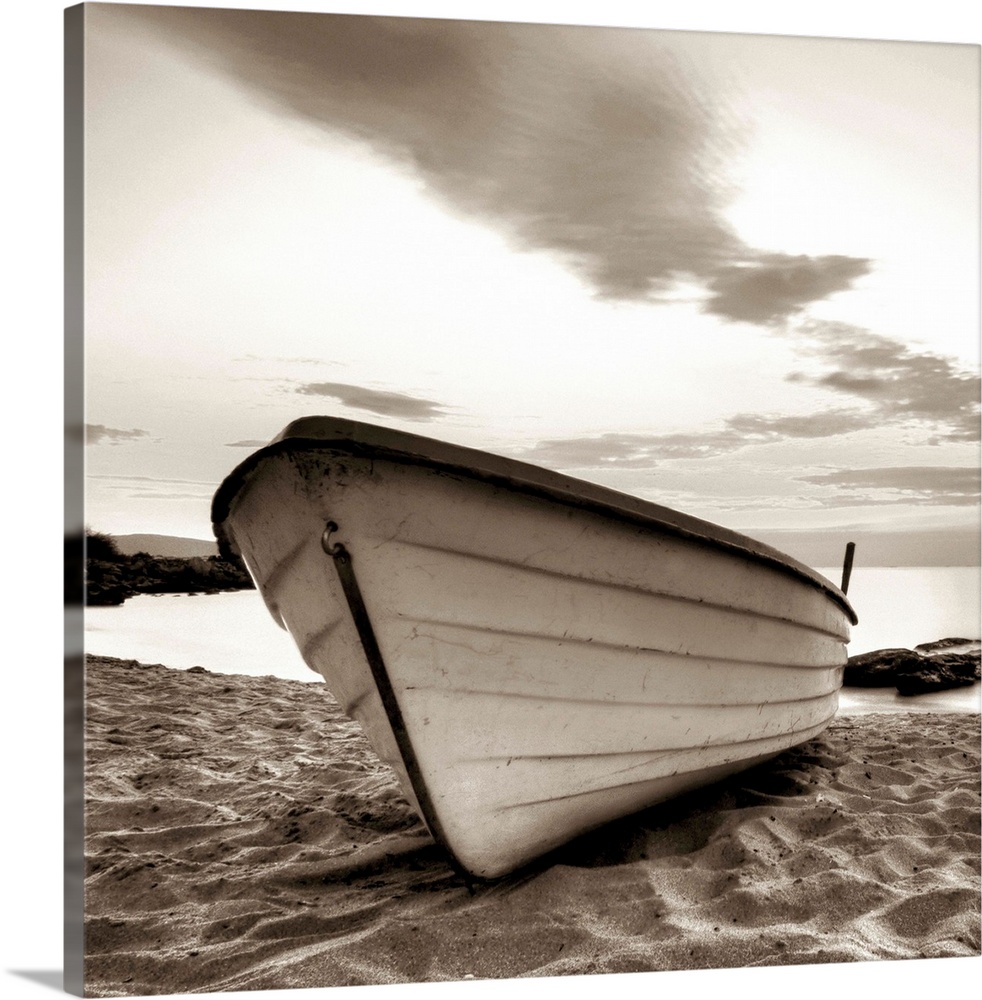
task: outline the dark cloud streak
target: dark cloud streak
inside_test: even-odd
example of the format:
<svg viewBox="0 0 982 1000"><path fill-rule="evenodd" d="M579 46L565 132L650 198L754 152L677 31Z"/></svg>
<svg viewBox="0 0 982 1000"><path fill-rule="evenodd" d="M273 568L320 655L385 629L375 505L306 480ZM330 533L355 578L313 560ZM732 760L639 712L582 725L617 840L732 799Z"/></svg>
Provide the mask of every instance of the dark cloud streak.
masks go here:
<svg viewBox="0 0 982 1000"><path fill-rule="evenodd" d="M707 458L735 451L749 446L772 443L791 438L825 438L864 429L869 426L869 415L853 410L832 410L809 415L788 416L744 413L727 419L719 429L686 433L660 434L631 434L617 433L542 441L523 453L524 460L543 462L557 468L583 469L588 468L651 468L666 460Z"/></svg>
<svg viewBox="0 0 982 1000"><path fill-rule="evenodd" d="M844 470L799 477L799 481L821 485L829 485L842 490L863 491L867 493L849 493L844 497L833 495L825 505L856 504L874 498L884 502L936 505L971 506L980 501L980 469L976 467L926 466L899 466ZM883 497L886 492L897 495Z"/></svg>
<svg viewBox="0 0 982 1000"><path fill-rule="evenodd" d="M113 445L149 437L149 431L138 429L123 430L99 424L85 424L85 437L86 443L92 445L106 443Z"/></svg>
<svg viewBox="0 0 982 1000"><path fill-rule="evenodd" d="M858 410L824 410L813 414L781 416L754 414L740 414L726 420L727 428L738 435L743 444L764 443L785 439L806 439L825 438L867 429L871 423L869 414Z"/></svg>
<svg viewBox="0 0 982 1000"><path fill-rule="evenodd" d="M444 412L439 404L427 399L390 391L376 390L344 383L307 383L296 388L296 392L306 395L322 396L335 399L345 406L370 412L384 416L402 418L417 421L433 420L443 416Z"/></svg>

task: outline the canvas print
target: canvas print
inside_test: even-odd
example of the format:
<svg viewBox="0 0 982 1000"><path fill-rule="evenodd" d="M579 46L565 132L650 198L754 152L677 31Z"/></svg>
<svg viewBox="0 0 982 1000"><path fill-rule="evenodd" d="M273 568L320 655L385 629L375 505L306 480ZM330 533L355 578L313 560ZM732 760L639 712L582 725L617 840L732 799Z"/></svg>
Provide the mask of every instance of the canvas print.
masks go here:
<svg viewBox="0 0 982 1000"><path fill-rule="evenodd" d="M78 522L66 531L66 612L81 630L82 654L66 657L66 982L75 993L116 996L511 979L979 956L979 46L289 11L88 3L66 11L68 459L78 473Z"/></svg>

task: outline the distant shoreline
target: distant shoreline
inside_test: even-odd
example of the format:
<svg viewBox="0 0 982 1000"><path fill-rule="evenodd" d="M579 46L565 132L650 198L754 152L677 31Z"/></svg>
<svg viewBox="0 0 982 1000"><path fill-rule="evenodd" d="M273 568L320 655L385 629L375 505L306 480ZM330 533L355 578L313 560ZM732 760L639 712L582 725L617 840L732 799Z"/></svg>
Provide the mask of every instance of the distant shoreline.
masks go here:
<svg viewBox="0 0 982 1000"><path fill-rule="evenodd" d="M937 529L905 532L891 531L851 530L847 528L824 531L803 531L792 529L741 529L744 534L778 549L812 567L841 567L846 543L852 541L856 542L855 567L883 568L982 567L982 533L977 529Z"/></svg>
<svg viewBox="0 0 982 1000"><path fill-rule="evenodd" d="M65 538L65 603L84 603L88 606L118 606L131 597L143 594L192 594L254 589L254 583L242 564L224 559L215 554L201 555L163 555L142 550L125 551L116 537L89 530L84 538ZM149 536L130 536L130 545L137 544Z"/></svg>
<svg viewBox="0 0 982 1000"><path fill-rule="evenodd" d="M815 530L737 528L740 533L770 545L812 567L841 567L846 541L856 541L856 566L873 568L936 567L982 567L982 533L974 528L934 529L907 532L840 529ZM217 544L213 539L150 533L111 534L122 554L133 554L142 551L155 556L175 557L210 556L218 554Z"/></svg>

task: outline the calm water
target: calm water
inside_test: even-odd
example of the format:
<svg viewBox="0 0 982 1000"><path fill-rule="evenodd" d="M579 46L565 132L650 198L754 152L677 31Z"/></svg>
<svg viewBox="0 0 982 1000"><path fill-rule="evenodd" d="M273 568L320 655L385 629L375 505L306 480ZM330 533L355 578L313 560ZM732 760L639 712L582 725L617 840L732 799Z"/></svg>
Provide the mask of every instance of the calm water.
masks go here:
<svg viewBox="0 0 982 1000"><path fill-rule="evenodd" d="M246 674L255 676L272 675L283 678L308 681L320 680L304 663L289 634L274 623L257 591L240 591L209 595L142 595L128 599L121 607L95 607L85 609L85 640L87 653L127 658L179 668L199 665L216 672Z"/></svg>
<svg viewBox="0 0 982 1000"><path fill-rule="evenodd" d="M853 628L849 651L853 655L881 648L913 646L945 637L980 638L980 571L978 567L909 567L893 568L856 566L853 571L848 595L861 621ZM841 569L818 570L836 583L841 578Z"/></svg>
<svg viewBox="0 0 982 1000"><path fill-rule="evenodd" d="M134 659L180 668L199 665L218 672L266 675L305 681L320 680L304 664L289 635L274 624L255 590L202 596L169 595L133 597L120 607L92 608L85 611L85 644L88 653ZM893 646L909 647L947 636L980 637L980 577L978 568L855 568L849 595L862 621L853 631L850 654ZM910 700L883 692L844 693L841 702L842 710L857 711L961 709L979 710L979 684L973 688ZM822 570L831 579L838 580L838 570Z"/></svg>

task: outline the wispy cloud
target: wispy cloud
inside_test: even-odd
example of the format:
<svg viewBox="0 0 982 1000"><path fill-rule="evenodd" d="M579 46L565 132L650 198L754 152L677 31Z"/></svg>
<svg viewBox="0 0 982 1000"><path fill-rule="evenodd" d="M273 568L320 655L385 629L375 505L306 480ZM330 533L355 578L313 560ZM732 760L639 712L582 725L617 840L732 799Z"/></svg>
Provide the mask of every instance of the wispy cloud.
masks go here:
<svg viewBox="0 0 982 1000"><path fill-rule="evenodd" d="M203 497L201 493L179 492L173 492L149 490L129 494L129 498L144 500L149 499L162 500L199 500Z"/></svg>
<svg viewBox="0 0 982 1000"><path fill-rule="evenodd" d="M105 474L92 474L87 477L103 496L121 497L137 500L201 500L211 498L218 483L161 476Z"/></svg>
<svg viewBox="0 0 982 1000"><path fill-rule="evenodd" d="M547 439L521 451L521 459L561 469L650 468L667 459L710 457L743 445L740 437L724 430L705 433L651 434L618 433Z"/></svg>
<svg viewBox="0 0 982 1000"><path fill-rule="evenodd" d="M270 442L265 440L251 439L247 439L234 442L227 442L225 446L227 447L240 448L258 448L263 447Z"/></svg>
<svg viewBox="0 0 982 1000"><path fill-rule="evenodd" d="M426 421L436 419L445 415L440 403L423 398L392 391L379 390L343 383L324 382L320 383L309 383L298 386L295 391L301 394L333 398L345 406L385 416L402 418L417 421Z"/></svg>
<svg viewBox="0 0 982 1000"><path fill-rule="evenodd" d="M344 367L343 362L310 356L281 357L260 355L248 353L232 359L238 363L258 363L264 365L268 365L272 363L283 364L294 364L339 367Z"/></svg>
<svg viewBox="0 0 982 1000"><path fill-rule="evenodd" d="M568 469L629 468L650 468L665 460L709 458L754 445L771 443L791 438L822 438L863 429L869 425L869 416L857 411L835 410L808 415L785 416L747 413L728 418L720 428L688 433L656 434L635 434L613 433L542 441L522 453L522 459Z"/></svg>
<svg viewBox="0 0 982 1000"><path fill-rule="evenodd" d="M770 324L797 313L811 302L846 288L870 266L865 259L764 254L738 239L724 215L732 190L724 164L742 141L742 130L722 96L658 44L657 32L616 29L280 12L132 6L125 11L175 35L185 47L281 111L365 143L392 162L424 179L429 190L454 208L506 232L516 247L554 253L606 299L639 300L665 293L684 279L708 286L707 310L733 320Z"/></svg>
<svg viewBox="0 0 982 1000"><path fill-rule="evenodd" d="M931 442L952 441L978 441L980 436L980 376L960 368L954 360L931 352L916 353L900 342L848 324L808 320L799 327L800 350L819 359L828 369L820 374L791 373L789 380L807 383L860 399L872 406L872 420L878 424L920 422L928 425Z"/></svg>
<svg viewBox="0 0 982 1000"><path fill-rule="evenodd" d="M853 397L863 405L828 409L808 414L788 415L747 412L728 417L718 428L673 434L612 433L543 440L521 454L526 459L565 469L650 468L665 460L707 458L749 447L792 439L821 439L887 426L911 428L928 444L978 441L980 436L980 375L962 369L954 360L929 352L917 353L900 342L849 324L805 321L793 331L796 350L826 370L813 373L792 372L787 380L812 385Z"/></svg>
<svg viewBox="0 0 982 1000"><path fill-rule="evenodd" d="M847 504L854 505L873 501L927 505L972 506L980 502L980 468L940 466L899 466L840 470L799 477L799 481L822 485L829 485L848 492L844 498L833 494L823 503L827 506Z"/></svg>
<svg viewBox="0 0 982 1000"><path fill-rule="evenodd" d="M139 429L126 430L108 427L100 424L85 424L85 442L89 445L107 443L113 445L129 441L146 438L150 436L148 431Z"/></svg>
<svg viewBox="0 0 982 1000"><path fill-rule="evenodd" d="M767 443L787 439L813 439L831 437L866 429L871 425L869 414L862 411L849 409L836 409L801 415L739 414L725 421L728 431L743 444Z"/></svg>
<svg viewBox="0 0 982 1000"><path fill-rule="evenodd" d="M112 485L139 483L168 484L175 484L195 486L199 486L205 489L214 489L214 482L142 475L104 474L88 474L87 479L104 481Z"/></svg>

